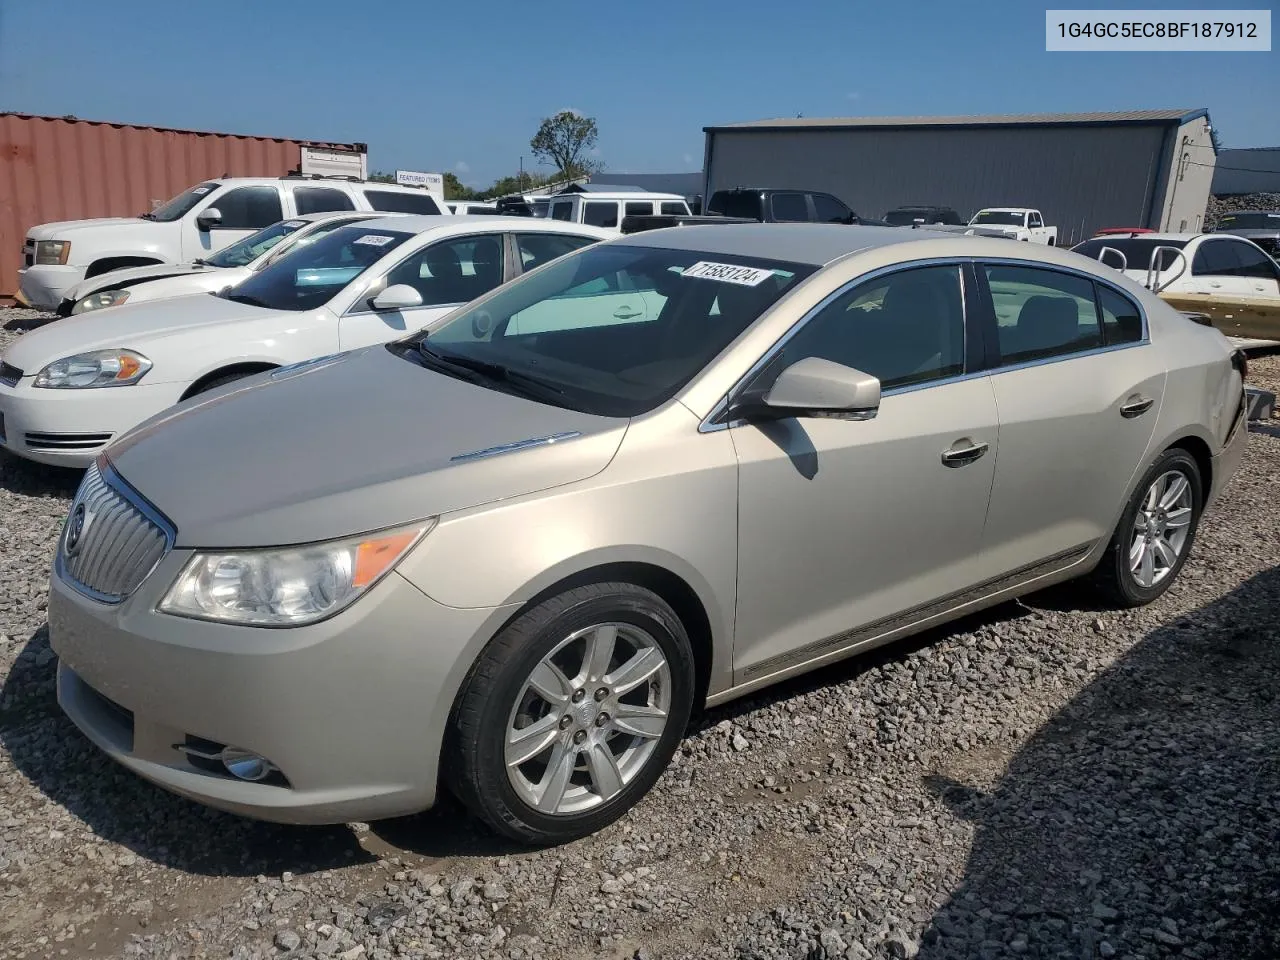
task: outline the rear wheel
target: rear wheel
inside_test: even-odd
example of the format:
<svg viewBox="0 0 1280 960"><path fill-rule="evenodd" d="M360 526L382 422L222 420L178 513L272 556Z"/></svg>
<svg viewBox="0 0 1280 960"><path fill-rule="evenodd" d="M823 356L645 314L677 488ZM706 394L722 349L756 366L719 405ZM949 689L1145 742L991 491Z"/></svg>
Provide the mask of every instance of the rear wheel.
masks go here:
<svg viewBox="0 0 1280 960"><path fill-rule="evenodd" d="M1193 545L1203 504L1202 478L1196 461L1185 450L1173 449L1165 452L1145 473L1123 515L1106 553L1095 572L1095 581L1116 605L1126 607L1139 606L1153 601L1167 590L1182 568Z"/></svg>
<svg viewBox="0 0 1280 960"><path fill-rule="evenodd" d="M608 583L579 587L539 604L509 625L485 648L461 691L451 727L447 779L463 803L495 830L529 844L560 844L593 833L622 816L644 796L667 766L686 727L693 701L694 667L688 636L674 611L657 594L632 584Z"/></svg>

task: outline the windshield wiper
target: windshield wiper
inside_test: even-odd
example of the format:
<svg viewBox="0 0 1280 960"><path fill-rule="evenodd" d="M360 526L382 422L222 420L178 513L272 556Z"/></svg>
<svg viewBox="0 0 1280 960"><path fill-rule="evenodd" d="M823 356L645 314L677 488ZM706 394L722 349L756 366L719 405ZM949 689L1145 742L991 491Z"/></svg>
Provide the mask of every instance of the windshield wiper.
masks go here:
<svg viewBox="0 0 1280 960"><path fill-rule="evenodd" d="M225 293L224 298L230 301L263 308L271 309L269 304L257 298L247 295L235 293Z"/></svg>
<svg viewBox="0 0 1280 960"><path fill-rule="evenodd" d="M155 220L156 218L154 213L145 213L140 215L139 214L139 218L145 220Z"/></svg>
<svg viewBox="0 0 1280 960"><path fill-rule="evenodd" d="M418 353L425 359L437 365L459 369L475 374L490 382L496 382L530 399L555 403L565 395L564 391L540 379L497 363L440 351L429 346L425 339L417 344Z"/></svg>

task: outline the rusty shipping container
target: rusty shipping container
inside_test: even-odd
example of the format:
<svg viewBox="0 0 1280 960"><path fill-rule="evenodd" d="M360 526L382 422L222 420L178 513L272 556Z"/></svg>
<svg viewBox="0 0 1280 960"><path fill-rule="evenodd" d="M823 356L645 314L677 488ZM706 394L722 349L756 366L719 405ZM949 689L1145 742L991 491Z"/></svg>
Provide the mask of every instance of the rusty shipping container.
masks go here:
<svg viewBox="0 0 1280 960"><path fill-rule="evenodd" d="M364 144L347 144L236 135L0 112L0 297L16 293L25 230L40 223L98 217L138 216L204 179L226 176L282 176L299 167L302 146L365 152Z"/></svg>

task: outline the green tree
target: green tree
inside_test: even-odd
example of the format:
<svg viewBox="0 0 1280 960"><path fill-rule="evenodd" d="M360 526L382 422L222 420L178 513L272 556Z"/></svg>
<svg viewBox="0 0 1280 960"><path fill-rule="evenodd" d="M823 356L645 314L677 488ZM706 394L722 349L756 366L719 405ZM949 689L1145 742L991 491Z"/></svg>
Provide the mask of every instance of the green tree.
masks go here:
<svg viewBox="0 0 1280 960"><path fill-rule="evenodd" d="M1224 149L1218 128L1216 126L1210 128L1211 140L1215 152L1220 152Z"/></svg>
<svg viewBox="0 0 1280 960"><path fill-rule="evenodd" d="M368 176L368 180L372 182L395 183L395 177L394 173L380 172L374 172Z"/></svg>
<svg viewBox="0 0 1280 960"><path fill-rule="evenodd" d="M444 172L443 179L444 196L446 200L472 200L478 196L476 191L462 183L453 172Z"/></svg>
<svg viewBox="0 0 1280 960"><path fill-rule="evenodd" d="M572 111L565 110L543 120L537 132L529 143L535 157L554 166L557 171L556 179L565 179L588 175L599 168L598 164L591 160L590 155L598 140L598 127L594 118L586 117Z"/></svg>

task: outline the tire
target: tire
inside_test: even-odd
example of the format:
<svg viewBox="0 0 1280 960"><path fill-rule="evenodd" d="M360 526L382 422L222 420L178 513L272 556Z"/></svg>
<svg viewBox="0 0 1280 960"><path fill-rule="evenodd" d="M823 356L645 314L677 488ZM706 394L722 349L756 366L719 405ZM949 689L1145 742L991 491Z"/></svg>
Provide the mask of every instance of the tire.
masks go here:
<svg viewBox="0 0 1280 960"><path fill-rule="evenodd" d="M1054 238L1049 238L1047 245L1051 247L1057 246Z"/></svg>
<svg viewBox="0 0 1280 960"><path fill-rule="evenodd" d="M1203 505L1203 482L1197 462L1184 450L1176 448L1165 451L1144 474L1123 514L1106 552L1093 575L1094 582L1108 601L1119 607L1134 607L1148 604L1163 594L1177 577L1193 546ZM1143 583L1145 571L1140 566L1136 572L1131 563L1131 555L1141 556L1152 551L1137 552L1139 514L1150 496L1154 486L1171 476L1181 477L1187 484L1186 495L1175 502L1179 511L1185 502L1185 535L1177 548L1176 558L1172 564L1153 546L1153 572L1159 577L1152 583ZM1157 517L1156 529L1167 534L1182 527L1166 526ZM1168 519L1174 519L1175 509L1166 511ZM1166 485L1165 498L1170 495ZM1165 536L1166 545L1172 541Z"/></svg>
<svg viewBox="0 0 1280 960"><path fill-rule="evenodd" d="M464 805L491 828L525 844L542 846L564 843L592 834L621 817L648 792L669 763L686 729L693 702L695 671L690 643L682 623L670 606L653 592L630 583L613 582L578 587L544 601L518 617L489 642L465 680L454 709L446 739L444 781ZM621 667L632 664L632 679L655 663L656 650L665 664L628 693L606 690L604 676L623 681ZM612 628L617 633L609 668L590 669L589 644ZM523 761L507 752L507 736L542 724L524 752L546 745ZM612 791L597 786L597 770L616 773ZM537 667L542 689L555 688L555 706L531 685ZM642 737L613 724L642 723L648 729ZM558 793L555 769L569 778ZM560 672L543 673L548 657ZM650 712L639 719L629 707ZM652 712L665 707L665 722Z"/></svg>

